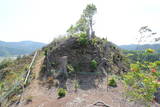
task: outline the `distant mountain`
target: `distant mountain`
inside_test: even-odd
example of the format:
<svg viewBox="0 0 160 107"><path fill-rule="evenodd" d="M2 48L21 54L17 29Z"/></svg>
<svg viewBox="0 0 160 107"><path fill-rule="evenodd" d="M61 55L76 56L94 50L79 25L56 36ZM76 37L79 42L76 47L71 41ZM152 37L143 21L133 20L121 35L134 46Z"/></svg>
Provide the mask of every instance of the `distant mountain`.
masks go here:
<svg viewBox="0 0 160 107"><path fill-rule="evenodd" d="M41 48L46 45L44 43L29 41L14 42L8 42L0 41L0 57L8 56L12 56L23 55L29 54L36 50L37 49Z"/></svg>
<svg viewBox="0 0 160 107"><path fill-rule="evenodd" d="M149 44L139 45L135 44L132 44L128 45L122 45L118 46L122 49L127 50L144 50L148 48L155 49L156 50L160 50L160 44Z"/></svg>

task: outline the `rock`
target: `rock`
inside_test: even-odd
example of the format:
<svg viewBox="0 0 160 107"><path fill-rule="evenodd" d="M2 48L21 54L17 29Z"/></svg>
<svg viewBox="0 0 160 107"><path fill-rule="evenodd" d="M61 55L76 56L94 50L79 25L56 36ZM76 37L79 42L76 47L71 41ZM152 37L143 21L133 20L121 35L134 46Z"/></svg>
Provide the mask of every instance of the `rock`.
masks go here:
<svg viewBox="0 0 160 107"><path fill-rule="evenodd" d="M104 44L104 40L96 37L94 39L98 40L94 43L93 44L91 40L87 40L89 41L87 45L81 45L78 41L77 37L71 37L60 43L54 48L47 53L49 53L47 57L45 58L44 65L47 65L45 69L45 71L47 71L49 72L53 70L58 71L56 72L63 71L64 74L68 76L66 69L67 64L71 65L77 73L78 72L101 72L102 70L98 70L102 68L103 68L103 71L110 71L113 73L119 74L122 72L127 71L127 66L126 68L127 63L123 60L123 56L119 49L112 43L110 42L105 42ZM94 60L97 62L97 69L94 69L94 71L91 67L91 61ZM57 63L56 64L52 66L48 66L53 63ZM54 45L50 45L51 48ZM43 77L45 75L44 73ZM50 43L53 44L55 43ZM50 74L52 73L47 73Z"/></svg>

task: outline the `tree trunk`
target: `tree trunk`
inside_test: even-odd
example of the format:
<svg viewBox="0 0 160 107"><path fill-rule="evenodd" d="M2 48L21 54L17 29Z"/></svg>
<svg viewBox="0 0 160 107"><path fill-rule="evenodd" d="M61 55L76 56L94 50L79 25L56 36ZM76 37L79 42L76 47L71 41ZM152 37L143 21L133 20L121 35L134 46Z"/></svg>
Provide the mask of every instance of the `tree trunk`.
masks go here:
<svg viewBox="0 0 160 107"><path fill-rule="evenodd" d="M92 34L93 30L92 23L92 18L90 18L89 23L89 39L92 39Z"/></svg>

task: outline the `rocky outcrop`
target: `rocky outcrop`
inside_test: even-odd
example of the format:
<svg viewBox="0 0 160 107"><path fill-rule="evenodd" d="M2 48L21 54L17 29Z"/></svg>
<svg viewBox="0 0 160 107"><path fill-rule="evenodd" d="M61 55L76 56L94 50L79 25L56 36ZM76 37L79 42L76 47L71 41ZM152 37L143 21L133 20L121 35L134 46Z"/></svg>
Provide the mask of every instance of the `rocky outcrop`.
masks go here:
<svg viewBox="0 0 160 107"><path fill-rule="evenodd" d="M125 72L127 72L127 64L124 57L119 49L113 43L109 42L104 39L96 38L93 39L97 41L93 43L93 42L94 41L90 40L87 45L84 45L80 44L77 37L71 37L59 43L55 45L49 45L49 47L45 47L48 49L46 53L47 53L44 63L44 67L42 72L43 74L44 75L51 76L54 71L54 75L56 71L57 73L62 72L66 74L67 76L66 69L66 68L68 64L72 66L73 67L75 72L101 72L102 70L99 69L104 69L103 71L119 74ZM98 64L96 69L91 68L90 64L92 60L95 60ZM61 59L64 59L65 56L65 58L64 63Z"/></svg>

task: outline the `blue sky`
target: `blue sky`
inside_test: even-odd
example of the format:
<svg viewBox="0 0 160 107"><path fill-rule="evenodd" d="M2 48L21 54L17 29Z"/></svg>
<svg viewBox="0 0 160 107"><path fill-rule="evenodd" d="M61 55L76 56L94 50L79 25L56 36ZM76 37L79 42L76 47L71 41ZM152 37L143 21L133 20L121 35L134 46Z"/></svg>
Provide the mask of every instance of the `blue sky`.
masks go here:
<svg viewBox="0 0 160 107"><path fill-rule="evenodd" d="M138 31L140 27L147 25L154 31L158 33L160 32L160 0L0 0L0 40L7 41L16 41L29 40L43 42L48 43L52 41L52 40L60 35L63 35L70 25L75 23L79 19L80 15L87 4L93 2L97 6L98 12L95 18L96 19L96 23L94 27L96 31L96 35L102 37L107 37L111 41L117 44L126 44L135 43L135 39L138 34Z"/></svg>

